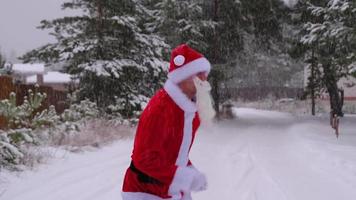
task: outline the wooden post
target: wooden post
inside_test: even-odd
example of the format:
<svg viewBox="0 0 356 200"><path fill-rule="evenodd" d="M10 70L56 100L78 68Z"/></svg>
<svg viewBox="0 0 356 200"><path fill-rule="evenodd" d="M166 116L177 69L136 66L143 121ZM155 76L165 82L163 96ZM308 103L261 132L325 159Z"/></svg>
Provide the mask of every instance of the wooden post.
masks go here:
<svg viewBox="0 0 356 200"><path fill-rule="evenodd" d="M38 74L36 75L37 79L37 84L40 86L44 84L44 81L43 74Z"/></svg>

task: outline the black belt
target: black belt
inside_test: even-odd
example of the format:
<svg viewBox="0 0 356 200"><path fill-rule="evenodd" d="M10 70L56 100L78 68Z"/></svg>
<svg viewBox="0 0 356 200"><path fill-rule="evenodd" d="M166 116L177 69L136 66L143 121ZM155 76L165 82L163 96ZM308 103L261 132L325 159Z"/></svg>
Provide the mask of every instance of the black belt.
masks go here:
<svg viewBox="0 0 356 200"><path fill-rule="evenodd" d="M138 175L138 180L143 183L145 183L161 185L162 183L158 180L142 172L136 168L132 161L131 160L130 166L129 168L135 173Z"/></svg>

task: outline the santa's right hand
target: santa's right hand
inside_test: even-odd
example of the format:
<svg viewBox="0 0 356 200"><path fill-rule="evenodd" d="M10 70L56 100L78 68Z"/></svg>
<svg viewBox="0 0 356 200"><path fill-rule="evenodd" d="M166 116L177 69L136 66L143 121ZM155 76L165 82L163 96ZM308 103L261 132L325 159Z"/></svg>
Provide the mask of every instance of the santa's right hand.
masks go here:
<svg viewBox="0 0 356 200"><path fill-rule="evenodd" d="M207 181L206 176L202 173L197 171L197 173L194 177L191 187L191 191L202 191L207 189Z"/></svg>

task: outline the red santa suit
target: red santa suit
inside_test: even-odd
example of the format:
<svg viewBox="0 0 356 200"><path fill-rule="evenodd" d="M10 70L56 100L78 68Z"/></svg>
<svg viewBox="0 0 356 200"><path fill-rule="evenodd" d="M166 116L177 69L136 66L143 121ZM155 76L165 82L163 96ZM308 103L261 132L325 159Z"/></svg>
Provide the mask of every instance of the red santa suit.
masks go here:
<svg viewBox="0 0 356 200"><path fill-rule="evenodd" d="M122 196L124 200L188 200L192 199L189 192L203 190L206 185L206 181L205 176L194 167L189 159L189 152L194 140L196 132L200 123L195 103L186 96L176 84L181 81L200 72L210 73L210 64L207 59L197 52L186 45L181 45L172 51L169 74L168 79L163 88L154 95L141 115L137 129L135 139L131 165L127 170L124 179Z"/></svg>

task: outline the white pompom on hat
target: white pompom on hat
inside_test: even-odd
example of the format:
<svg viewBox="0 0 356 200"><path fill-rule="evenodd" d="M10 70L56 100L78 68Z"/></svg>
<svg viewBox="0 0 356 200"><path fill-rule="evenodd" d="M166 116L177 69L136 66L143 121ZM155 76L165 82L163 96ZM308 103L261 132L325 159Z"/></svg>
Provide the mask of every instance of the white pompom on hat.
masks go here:
<svg viewBox="0 0 356 200"><path fill-rule="evenodd" d="M182 44L175 48L172 52L170 62L170 66L168 76L169 80L176 84L190 77L191 76L201 72L205 72L209 74L211 67L210 63L209 62L203 55L191 48L187 45L186 44Z"/></svg>

